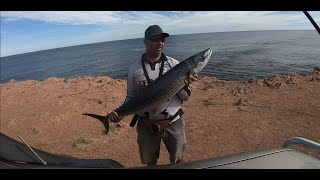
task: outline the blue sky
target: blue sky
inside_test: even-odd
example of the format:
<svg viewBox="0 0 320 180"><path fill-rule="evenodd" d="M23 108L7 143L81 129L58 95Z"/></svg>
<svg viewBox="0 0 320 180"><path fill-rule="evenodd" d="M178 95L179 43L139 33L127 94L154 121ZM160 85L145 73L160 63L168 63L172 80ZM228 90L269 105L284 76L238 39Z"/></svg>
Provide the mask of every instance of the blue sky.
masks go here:
<svg viewBox="0 0 320 180"><path fill-rule="evenodd" d="M171 12L163 11L123 11L92 11L88 12L76 11L8 11L9 12L1 11L1 57L35 51L83 44L137 38L142 38L145 30L149 25L157 24L161 26L164 31L172 35L213 32L243 31L258 30L315 30L315 29L302 11L229 11L175 11ZM309 13L320 27L320 11L309 11Z"/></svg>

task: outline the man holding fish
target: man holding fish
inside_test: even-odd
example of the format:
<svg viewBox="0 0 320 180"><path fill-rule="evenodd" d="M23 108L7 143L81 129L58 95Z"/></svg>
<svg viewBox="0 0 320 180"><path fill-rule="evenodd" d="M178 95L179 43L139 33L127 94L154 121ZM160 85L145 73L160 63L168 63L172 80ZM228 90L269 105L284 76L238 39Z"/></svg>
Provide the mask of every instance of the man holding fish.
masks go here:
<svg viewBox="0 0 320 180"><path fill-rule="evenodd" d="M109 121L116 123L120 121L126 116L135 114L130 124L133 127L137 122L137 131L138 135L137 140L139 147L141 162L148 165L156 165L159 157L161 140L163 141L169 153L171 163L178 163L183 162L183 155L186 146L185 129L185 122L183 118L183 113L181 108L183 101L187 101L191 93L189 86L191 82L197 80L197 74L205 67L211 56L213 49L209 48L194 55L180 62L172 57L167 56L163 53L165 38L170 36L168 33L164 33L158 25L152 25L147 28L145 32L144 42L146 51L128 70L127 88L127 96L123 104L116 109L110 112L105 116L87 113L83 114L100 120L103 124L107 134L109 131Z"/></svg>
<svg viewBox="0 0 320 180"><path fill-rule="evenodd" d="M138 142L141 160L143 164L152 165L156 165L159 157L161 139L163 140L170 155L170 163L178 163L182 161L183 152L184 152L186 144L185 131L185 123L182 114L181 108L182 102L188 100L191 93L188 84L174 96L161 105L156 109L141 114L137 124ZM172 67L179 63L177 60L167 56L163 53L165 38L170 36L168 33L163 33L162 29L156 25L154 25L147 28L145 32L144 44L145 44L146 51L138 61L129 68L127 83L127 100L135 96L135 93L148 84L148 81L153 81L160 76L168 71ZM124 117L119 117L115 111L112 111L109 116L109 120L116 123L120 121ZM155 130L160 132L154 132L150 126L154 123L159 124L160 128ZM190 79L192 81L197 80L192 75ZM173 117L177 116L170 121L169 117Z"/></svg>

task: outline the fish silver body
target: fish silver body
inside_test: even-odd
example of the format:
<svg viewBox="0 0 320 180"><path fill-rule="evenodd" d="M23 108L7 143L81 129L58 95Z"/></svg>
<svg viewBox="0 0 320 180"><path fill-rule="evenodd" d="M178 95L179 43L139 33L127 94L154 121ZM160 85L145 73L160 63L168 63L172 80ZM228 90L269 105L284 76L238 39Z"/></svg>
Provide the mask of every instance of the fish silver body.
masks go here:
<svg viewBox="0 0 320 180"><path fill-rule="evenodd" d="M198 74L205 66L209 60L213 49L209 48L196 54L179 63L164 74L148 85L142 89L132 98L121 105L121 106L114 110L120 116L126 116L136 114L141 114L148 111L152 110L156 108L165 102L176 94L185 86L189 79L190 74ZM108 120L108 116L103 116L91 114L84 114L98 119L104 124L108 134L107 128L109 128Z"/></svg>

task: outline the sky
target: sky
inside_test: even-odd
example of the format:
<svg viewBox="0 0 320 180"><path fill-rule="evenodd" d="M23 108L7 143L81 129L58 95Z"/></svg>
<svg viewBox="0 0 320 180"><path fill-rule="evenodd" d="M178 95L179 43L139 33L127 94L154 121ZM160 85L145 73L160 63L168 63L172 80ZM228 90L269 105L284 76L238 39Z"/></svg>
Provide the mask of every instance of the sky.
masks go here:
<svg viewBox="0 0 320 180"><path fill-rule="evenodd" d="M171 35L202 33L215 32L244 31L267 30L316 30L302 11L86 11L1 11L1 57L30 52L61 47L127 39L143 38L145 29L150 25L158 24L163 30ZM320 11L308 11L318 25L320 27Z"/></svg>

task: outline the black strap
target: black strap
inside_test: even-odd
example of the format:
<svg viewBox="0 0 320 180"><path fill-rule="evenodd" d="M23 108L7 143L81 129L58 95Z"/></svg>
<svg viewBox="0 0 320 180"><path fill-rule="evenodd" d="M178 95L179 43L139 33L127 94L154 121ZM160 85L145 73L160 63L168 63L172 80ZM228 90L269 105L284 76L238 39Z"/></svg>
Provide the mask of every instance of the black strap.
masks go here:
<svg viewBox="0 0 320 180"><path fill-rule="evenodd" d="M162 60L159 74L159 78L162 74L164 69L164 60Z"/></svg>
<svg viewBox="0 0 320 180"><path fill-rule="evenodd" d="M169 118L170 122L175 119L179 114L180 116L181 117L184 113L181 108L180 108L173 116Z"/></svg>
<svg viewBox="0 0 320 180"><path fill-rule="evenodd" d="M137 114L135 114L132 119L130 123L130 126L133 127L134 127L137 122L137 120L138 120L140 116Z"/></svg>
<svg viewBox="0 0 320 180"><path fill-rule="evenodd" d="M145 76L147 80L148 84L152 83L151 82L151 81L146 70L146 69L143 58L142 59L142 66L144 73Z"/></svg>
<svg viewBox="0 0 320 180"><path fill-rule="evenodd" d="M142 65L142 69L143 67L144 74L147 80L148 84L152 83L151 82L150 76L149 78L147 71L146 70L146 69L144 61L146 60L144 60L145 58L145 54L142 55L142 61L141 59ZM162 74L164 69L164 61L165 61L167 60L164 54L162 53L160 60L161 58L161 64L159 74L159 78Z"/></svg>
<svg viewBox="0 0 320 180"><path fill-rule="evenodd" d="M180 116L180 117L184 114L183 110L180 108L173 116L167 119L163 119L166 120L170 120L170 122L174 120L179 114ZM137 121L140 117L139 115L137 114L136 113L130 123L130 126L133 127L134 127L137 122ZM141 117L142 118L147 118L145 117Z"/></svg>
<svg viewBox="0 0 320 180"><path fill-rule="evenodd" d="M189 85L185 85L183 88L186 92L188 95L189 97L191 94L191 92L189 88Z"/></svg>
<svg viewBox="0 0 320 180"><path fill-rule="evenodd" d="M145 114L144 118L149 118L149 112L144 112L144 116Z"/></svg>

